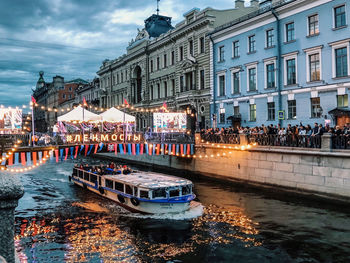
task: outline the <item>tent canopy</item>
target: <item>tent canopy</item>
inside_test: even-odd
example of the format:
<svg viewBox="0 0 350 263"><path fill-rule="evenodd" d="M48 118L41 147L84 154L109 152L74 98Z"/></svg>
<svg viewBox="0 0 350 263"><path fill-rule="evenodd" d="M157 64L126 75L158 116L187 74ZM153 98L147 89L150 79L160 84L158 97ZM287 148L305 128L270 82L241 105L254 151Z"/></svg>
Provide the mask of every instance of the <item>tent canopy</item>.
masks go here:
<svg viewBox="0 0 350 263"><path fill-rule="evenodd" d="M131 115L125 113L119 110L114 107L113 107L100 114L100 117L101 115L103 121L108 122L133 123L135 122L135 117Z"/></svg>
<svg viewBox="0 0 350 263"><path fill-rule="evenodd" d="M82 121L101 121L102 119L102 117L85 109L84 109L80 106L77 107L71 111L61 116L59 116L57 120L63 122Z"/></svg>

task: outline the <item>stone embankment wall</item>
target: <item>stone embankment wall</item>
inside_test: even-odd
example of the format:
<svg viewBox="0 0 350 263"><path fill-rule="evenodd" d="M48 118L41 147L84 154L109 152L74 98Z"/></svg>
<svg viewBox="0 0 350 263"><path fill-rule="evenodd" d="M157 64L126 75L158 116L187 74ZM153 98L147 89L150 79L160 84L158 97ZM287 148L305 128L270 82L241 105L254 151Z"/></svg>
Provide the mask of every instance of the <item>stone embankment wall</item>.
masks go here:
<svg viewBox="0 0 350 263"><path fill-rule="evenodd" d="M323 152L319 150L305 149L271 147L256 147L246 151L218 148L205 145L196 146L196 158L192 159L169 156L152 156L144 155L140 156L118 155L117 159L144 165L171 169L186 170L192 172L199 173L223 179L234 180L240 180L243 182L271 186L275 186L288 190L298 190L317 193L331 197L331 196L345 198L350 200L350 152ZM112 154L101 154L99 155L111 158L117 158Z"/></svg>

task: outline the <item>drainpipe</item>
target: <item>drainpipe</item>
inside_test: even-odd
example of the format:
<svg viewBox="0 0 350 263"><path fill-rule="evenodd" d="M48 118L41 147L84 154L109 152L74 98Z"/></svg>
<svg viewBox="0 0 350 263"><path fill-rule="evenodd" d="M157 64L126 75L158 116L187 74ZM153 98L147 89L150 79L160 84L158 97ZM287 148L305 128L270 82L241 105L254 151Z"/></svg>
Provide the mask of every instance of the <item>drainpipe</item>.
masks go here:
<svg viewBox="0 0 350 263"><path fill-rule="evenodd" d="M277 38L277 60L278 80L278 85L277 89L278 95L278 111L282 111L282 103L281 88L283 84L282 80L281 55L281 49L280 30L280 20L274 8L271 9L273 15L276 19L277 25L276 24ZM278 118L278 122L281 127L282 125L282 120Z"/></svg>
<svg viewBox="0 0 350 263"><path fill-rule="evenodd" d="M216 90L214 86L215 79L214 74L215 76L214 68L215 70L214 63L214 43L212 38L209 34L209 38L211 42L212 46L212 54L210 54L210 60L212 60L212 69L210 68L209 71L210 72L211 72L213 79L210 81L213 83L209 83L213 85L213 112L209 114L216 114ZM214 123L214 119L212 122L212 126ZM208 116L211 118L212 118L212 116ZM211 67L211 65L209 65L210 67ZM210 104L209 105L210 107Z"/></svg>

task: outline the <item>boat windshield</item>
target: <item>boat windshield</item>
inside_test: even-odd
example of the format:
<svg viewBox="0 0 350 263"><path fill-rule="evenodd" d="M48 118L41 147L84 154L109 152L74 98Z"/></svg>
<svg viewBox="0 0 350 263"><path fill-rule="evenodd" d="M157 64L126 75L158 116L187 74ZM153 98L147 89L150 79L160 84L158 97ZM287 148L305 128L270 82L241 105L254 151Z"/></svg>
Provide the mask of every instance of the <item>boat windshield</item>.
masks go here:
<svg viewBox="0 0 350 263"><path fill-rule="evenodd" d="M169 197L176 197L180 196L180 189L173 189L169 190Z"/></svg>
<svg viewBox="0 0 350 263"><path fill-rule="evenodd" d="M161 188L159 189L154 189L152 192L152 196L153 200L155 198L166 198L166 192L165 188Z"/></svg>
<svg viewBox="0 0 350 263"><path fill-rule="evenodd" d="M149 192L146 190L142 190L138 191L140 192L140 198L144 198L148 199L149 197Z"/></svg>
<svg viewBox="0 0 350 263"><path fill-rule="evenodd" d="M182 189L182 195L187 195L191 194L191 190L192 186L190 185L185 185L187 186L183 186Z"/></svg>

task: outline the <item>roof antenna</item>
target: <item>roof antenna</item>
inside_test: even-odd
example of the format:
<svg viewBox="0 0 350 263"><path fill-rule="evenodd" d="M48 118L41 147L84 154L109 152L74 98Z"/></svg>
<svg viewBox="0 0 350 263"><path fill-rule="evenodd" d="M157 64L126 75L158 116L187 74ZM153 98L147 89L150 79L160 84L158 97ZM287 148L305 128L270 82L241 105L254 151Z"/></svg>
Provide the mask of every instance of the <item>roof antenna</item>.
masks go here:
<svg viewBox="0 0 350 263"><path fill-rule="evenodd" d="M159 15L159 4L160 0L157 0L157 8L156 12L157 10L157 15Z"/></svg>

